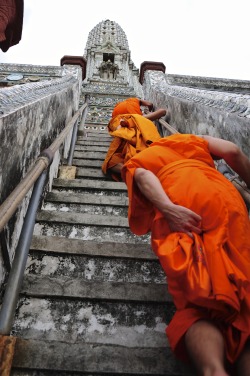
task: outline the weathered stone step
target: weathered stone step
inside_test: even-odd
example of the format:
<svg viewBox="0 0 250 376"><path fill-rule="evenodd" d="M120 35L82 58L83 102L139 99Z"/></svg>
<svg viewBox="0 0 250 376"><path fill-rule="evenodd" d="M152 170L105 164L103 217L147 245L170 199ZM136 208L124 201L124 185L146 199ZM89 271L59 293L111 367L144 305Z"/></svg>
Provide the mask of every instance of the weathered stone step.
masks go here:
<svg viewBox="0 0 250 376"><path fill-rule="evenodd" d="M46 251L46 253L58 253L63 254L65 253L75 255L82 255L108 257L140 259L145 260L156 260L157 258L153 252L149 244L136 244L126 243L108 242L100 243L93 241L77 239L72 239L60 237L44 236L33 235L32 241L30 249L35 250Z"/></svg>
<svg viewBox="0 0 250 376"><path fill-rule="evenodd" d="M96 152L104 152L106 153L108 149L108 145L107 147L105 146L93 145L81 145L77 144L75 147L75 151L89 152L93 151Z"/></svg>
<svg viewBox="0 0 250 376"><path fill-rule="evenodd" d="M78 188L84 189L99 190L103 192L104 190L106 191L110 191L113 195L116 191L119 192L125 192L127 195L127 188L125 183L121 182L107 181L103 181L83 179L71 179L73 180L65 179L54 179L53 182L53 187L59 188L80 189Z"/></svg>
<svg viewBox="0 0 250 376"><path fill-rule="evenodd" d="M103 282L130 283L128 284L141 283L166 284L166 277L158 261L159 260L148 260L121 258L117 259L117 258L110 256L110 258L99 256L100 257L93 256L95 257L80 255L71 255L65 254L61 255L38 251L31 251L26 266L26 275L33 276L43 276L55 278L55 277L77 279L81 278L82 281L91 282Z"/></svg>
<svg viewBox="0 0 250 376"><path fill-rule="evenodd" d="M123 196L105 196L92 194L88 193L84 194L80 193L73 193L69 194L64 192L55 192L53 191L48 194L44 203L42 207L42 210L50 211L69 212L87 213L91 214L106 215L111 215L118 216L127 217L127 210L128 198Z"/></svg>
<svg viewBox="0 0 250 376"><path fill-rule="evenodd" d="M67 203L86 204L90 204L102 206L116 206L127 207L128 205L128 198L123 196L122 197L118 196L108 196L110 197L100 195L80 193L71 193L70 195L66 193L62 192L56 192L52 191L47 194L46 198L46 202L54 202Z"/></svg>
<svg viewBox="0 0 250 376"><path fill-rule="evenodd" d="M97 141L96 139L92 140L89 140L87 137L85 141L78 140L76 143L76 147L77 147L81 145L88 146L88 145L93 146L104 146L109 147L110 143L111 142L113 138L111 136L109 140L108 138L107 141L103 140ZM76 148L75 150L77 150Z"/></svg>
<svg viewBox="0 0 250 376"><path fill-rule="evenodd" d="M34 229L34 235L50 236L63 237L67 237L71 239L77 239L93 241L100 242L113 242L122 243L124 242L133 244L144 243L149 243L149 235L137 236L132 233L129 228L121 227L109 227L105 226L84 225L63 223L57 222L55 223L51 222L36 222Z"/></svg>
<svg viewBox="0 0 250 376"><path fill-rule="evenodd" d="M97 141L97 140L100 141L104 140L105 141L110 140L112 137L107 131L102 133L101 134L95 131L96 132L89 132L89 130L88 131L85 135L79 135L77 138L77 142L80 141L90 140Z"/></svg>
<svg viewBox="0 0 250 376"><path fill-rule="evenodd" d="M80 158L82 159L73 159L73 165L77 167L92 167L101 169L103 162L103 160L96 160L86 159Z"/></svg>
<svg viewBox="0 0 250 376"><path fill-rule="evenodd" d="M172 300L167 291L167 287L166 283L162 284L158 283L142 283L138 282L134 283L122 282L90 281L84 280L84 278L73 278L69 276L53 277L45 275L36 275L26 274L24 278L21 293L27 296L44 297L50 297L71 298L97 300L120 301L151 302L165 303Z"/></svg>
<svg viewBox="0 0 250 376"><path fill-rule="evenodd" d="M111 215L116 216L127 217L127 208L118 206L106 205L84 204L75 203L77 204L53 202L51 202L47 202L43 204L42 210L48 211L59 212L71 212L87 214L93 214L103 216Z"/></svg>
<svg viewBox="0 0 250 376"><path fill-rule="evenodd" d="M18 339L16 344L17 354L15 355L13 365L17 368L24 369L30 372L28 369L40 369L51 373L42 374L39 370L39 376L58 375L65 371L68 376L76 376L82 374L89 376L93 375L98 376L105 374L114 375L138 375L191 376L195 375L187 366L177 363L173 356L169 347L163 345L161 348L143 348L122 346L103 344L91 344L78 342L74 343L69 343L60 341L50 341L27 339ZM14 373L13 376L24 376L24 374ZM27 373L28 376L34 375ZM66 374L61 375L66 376Z"/></svg>
<svg viewBox="0 0 250 376"><path fill-rule="evenodd" d="M170 301L165 303L128 301L126 302L111 300L100 301L96 300L54 297L54 298L41 297L21 296L13 327L13 332L16 336L28 338L39 339L67 341L73 343L78 341L92 343L101 343L112 344L136 347L155 347L167 345L167 340L165 332L166 326L174 312L173 303Z"/></svg>
<svg viewBox="0 0 250 376"><path fill-rule="evenodd" d="M63 212L41 211L37 213L37 222L50 222L54 223L58 222L61 223L87 225L100 226L111 227L120 228L118 227L124 228L128 228L128 219L123 217L106 215L107 216L101 216L93 214L71 212L73 213Z"/></svg>
<svg viewBox="0 0 250 376"><path fill-rule="evenodd" d="M108 177L104 174L100 168L84 168L78 167L76 171L76 177L79 178L88 178L97 179L101 179L105 180L109 178L110 180L112 179Z"/></svg>
<svg viewBox="0 0 250 376"><path fill-rule="evenodd" d="M92 152L84 151L86 152L76 151L74 153L74 158L84 158L104 160L106 155L106 152L97 152L99 151Z"/></svg>

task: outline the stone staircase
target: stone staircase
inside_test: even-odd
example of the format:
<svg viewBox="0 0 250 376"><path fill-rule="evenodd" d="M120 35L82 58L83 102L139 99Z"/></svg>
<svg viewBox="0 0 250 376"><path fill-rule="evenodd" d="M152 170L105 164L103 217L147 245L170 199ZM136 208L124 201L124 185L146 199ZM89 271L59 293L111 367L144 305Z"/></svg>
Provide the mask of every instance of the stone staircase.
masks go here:
<svg viewBox="0 0 250 376"><path fill-rule="evenodd" d="M86 135L78 137L73 163L77 168L76 180L54 179L52 192L47 195L42 210L38 213L28 262L12 333L17 340L11 376L43 376L47 375L74 376L81 374L88 375L169 375L173 376L194 375L186 366L176 361L170 350L165 333L165 328L172 316L174 309L171 298L168 294L165 276L151 248L148 236L139 237L132 234L128 228L127 213L127 193L125 184L111 181L102 174L101 166L110 142L110 137L103 127L87 127Z"/></svg>

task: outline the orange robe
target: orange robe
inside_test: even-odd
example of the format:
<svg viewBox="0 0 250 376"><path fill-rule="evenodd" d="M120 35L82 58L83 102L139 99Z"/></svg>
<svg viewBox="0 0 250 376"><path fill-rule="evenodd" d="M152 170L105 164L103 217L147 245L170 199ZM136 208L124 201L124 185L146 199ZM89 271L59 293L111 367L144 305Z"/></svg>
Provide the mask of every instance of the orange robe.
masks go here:
<svg viewBox="0 0 250 376"><path fill-rule="evenodd" d="M130 159L131 157L140 152L149 146L152 142L157 140L161 137L156 128L155 124L141 115L135 114L125 114L123 115L118 115L113 119L109 123L108 127L110 135L111 135L115 138L111 143L108 151L102 166L102 171L106 174L108 169L119 163L124 163ZM119 129L117 129L120 123L121 118L127 121L127 127L122 127ZM114 175L113 178L117 179Z"/></svg>
<svg viewBox="0 0 250 376"><path fill-rule="evenodd" d="M128 114L137 114L142 115L142 112L140 108L140 100L137 98L129 98L121 102L117 103L113 110L112 117L113 118L117 116L117 115Z"/></svg>
<svg viewBox="0 0 250 376"><path fill-rule="evenodd" d="M229 361L233 363L237 359L250 335L250 223L245 203L236 188L219 172L215 169L213 160L209 152L207 141L194 135L182 135L178 134L164 138L154 143L148 148L128 161L123 168L122 172L123 180L127 183L129 199L129 222L131 230L138 235L146 234L151 231L152 248L158 257L167 277L169 291L176 307L176 312L166 331L173 351L182 359L186 358L184 342L184 336L188 328L196 321L202 319L213 320L223 333L226 345L226 354ZM193 240L187 234L176 232L171 233L167 221L163 216L141 193L133 181L134 172L138 166L152 171L159 179L166 193L174 203L191 209L202 217L202 227L203 231L201 235L194 234Z"/></svg>

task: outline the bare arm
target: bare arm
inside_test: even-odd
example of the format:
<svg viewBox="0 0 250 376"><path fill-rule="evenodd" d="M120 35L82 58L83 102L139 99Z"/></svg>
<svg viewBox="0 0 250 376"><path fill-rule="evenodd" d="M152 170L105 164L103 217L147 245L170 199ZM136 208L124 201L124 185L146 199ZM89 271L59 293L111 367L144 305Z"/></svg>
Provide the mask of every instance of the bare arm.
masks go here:
<svg viewBox="0 0 250 376"><path fill-rule="evenodd" d="M182 232L186 233L191 236L192 236L191 232L201 233L202 231L199 225L200 225L201 217L192 211L184 207L179 205L175 205L169 198L165 192L159 180L151 171L141 168L137 168L134 177L137 185L144 196L158 209L162 212L164 216L167 220L171 231L178 232Z"/></svg>
<svg viewBox="0 0 250 376"><path fill-rule="evenodd" d="M238 146L232 142L218 138L215 138L211 136L205 136L200 136L208 141L209 150L212 154L225 160L226 163L243 179L246 184L249 189L250 187L250 162L246 155L242 152Z"/></svg>
<svg viewBox="0 0 250 376"><path fill-rule="evenodd" d="M145 106L147 106L151 112L153 109L153 103L152 102L140 99L140 105Z"/></svg>

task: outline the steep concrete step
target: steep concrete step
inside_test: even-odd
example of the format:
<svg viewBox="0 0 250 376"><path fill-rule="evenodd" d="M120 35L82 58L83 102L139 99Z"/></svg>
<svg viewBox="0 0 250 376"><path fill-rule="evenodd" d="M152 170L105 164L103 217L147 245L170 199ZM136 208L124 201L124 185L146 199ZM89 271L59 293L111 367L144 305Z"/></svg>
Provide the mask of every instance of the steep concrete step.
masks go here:
<svg viewBox="0 0 250 376"><path fill-rule="evenodd" d="M60 237L51 237L34 235L32 239L31 248L30 246L31 251L43 251L47 254L54 253L73 255L96 256L100 256L103 258L107 257L118 258L126 258L136 260L158 260L151 248L149 244L135 244L131 247L131 243L122 243L110 242L100 243L93 241L77 239L72 239Z"/></svg>
<svg viewBox="0 0 250 376"><path fill-rule="evenodd" d="M101 169L103 162L103 160L96 160L86 159L80 158L82 159L73 159L73 165L77 167L91 167Z"/></svg>
<svg viewBox="0 0 250 376"><path fill-rule="evenodd" d="M28 339L37 339L59 341L104 344L109 344L136 347L158 347L167 345L167 340L165 332L166 323L173 313L171 302L162 304L155 302L148 303L132 301L101 300L79 299L70 297L22 296L19 303L12 334Z"/></svg>
<svg viewBox="0 0 250 376"><path fill-rule="evenodd" d="M194 374L185 367L175 362L171 356L171 352L168 346L163 346L159 348L139 348L113 345L80 343L67 343L59 341L28 340L18 339L17 344L18 355L14 360L14 366L20 369L31 368L44 370L45 374L39 372L39 376L52 375L51 371L55 375L61 375L66 376L66 371L68 376L75 376L80 374L100 376L104 374L114 375L153 375L190 376ZM17 370L12 376L24 376L21 370ZM28 371L24 371L27 376L35 376ZM41 356L37 356L40 352Z"/></svg>
<svg viewBox="0 0 250 376"><path fill-rule="evenodd" d="M99 139L103 139L104 141L113 137L109 134L108 129L106 126L105 129L100 132L99 133L95 131L91 131L90 129L86 130L82 133L77 136L77 142L84 140L82 139L87 139L90 137L91 137L95 140Z"/></svg>
<svg viewBox="0 0 250 376"><path fill-rule="evenodd" d="M58 202L67 204L68 203L85 204L89 204L101 206L118 206L127 207L128 205L128 199L127 197L113 196L110 197L97 195L89 193L90 194L78 193L71 193L69 196L67 193L61 192L56 192L52 191L47 194L46 198L46 202Z"/></svg>
<svg viewBox="0 0 250 376"><path fill-rule="evenodd" d="M75 157L73 158L85 158L94 159L98 159L103 161L105 159L106 153L107 152L90 151L75 151L73 156Z"/></svg>
<svg viewBox="0 0 250 376"><path fill-rule="evenodd" d="M35 276L29 275L25 276L21 292L24 296L48 297L50 298L55 297L73 299L73 298L82 299L118 301L126 302L127 301L145 302L149 303L154 302L161 303L165 303L172 300L167 292L167 288L166 284L162 284L142 283L136 282L136 284L125 282L103 282L88 281L81 278L74 278L72 281L72 277L51 277L43 275L36 275Z"/></svg>
<svg viewBox="0 0 250 376"><path fill-rule="evenodd" d="M78 167L76 171L76 178L86 178L107 180L107 176L104 174L100 168L89 168L91 167L84 168Z"/></svg>
<svg viewBox="0 0 250 376"><path fill-rule="evenodd" d="M59 222L53 223L53 220L49 223L45 221L46 222L37 222L34 228L34 235L44 236L48 236L65 237L72 239L79 239L84 240L95 241L100 243L109 242L123 243L124 242L134 244L143 243L145 244L149 242L149 238L147 235L141 236L137 236L131 233L130 229L120 227L120 228L96 225L84 225L63 223Z"/></svg>
<svg viewBox="0 0 250 376"><path fill-rule="evenodd" d="M54 280L57 276L59 279L64 278L78 281L79 277L82 281L86 280L87 283L94 282L109 283L122 284L126 282L133 287L136 282L140 285L149 283L166 285L166 278L159 262L157 259L144 257L132 257L137 249L141 249L136 245L130 245L130 249L134 249L134 253L130 252L127 256L124 251L117 257L110 253L108 257L105 253L105 242L99 250L98 248L99 253L95 253L87 254L87 252L75 253L68 249L68 252L50 252L32 249L30 252L26 269L26 276L45 276ZM113 248L118 248L118 244L115 242Z"/></svg>
<svg viewBox="0 0 250 376"><path fill-rule="evenodd" d="M59 189L76 191L78 192L82 192L86 191L91 192L98 192L102 195L107 194L115 195L119 195L124 194L127 198L127 189L126 184L122 182L106 181L102 181L87 179L74 179L70 180L60 179L53 179L53 190Z"/></svg>
<svg viewBox="0 0 250 376"><path fill-rule="evenodd" d="M128 282L132 287L134 283L145 284L151 283L160 284L166 284L166 278L158 260L147 258L140 258L124 257L122 253L119 258L112 255L108 256L100 249L98 254L90 255L82 253L71 253L69 248L68 253L63 253L47 252L39 250L31 250L27 263L26 276L36 276L40 277L42 275L53 279L58 276L60 278L66 278L86 280L87 283L92 282L124 283ZM130 247L136 249L136 245ZM105 250L105 243L103 247Z"/></svg>
<svg viewBox="0 0 250 376"><path fill-rule="evenodd" d="M107 152L108 148L109 147L101 146L103 147L96 145L81 145L77 144L75 148L75 151L90 152L92 151L97 152Z"/></svg>
<svg viewBox="0 0 250 376"><path fill-rule="evenodd" d="M72 203L48 202L44 203L42 210L55 212L56 211L64 213L65 212L73 212L87 214L92 214L101 216L105 216L109 215L116 216L127 217L127 208L125 207L117 206L109 205L111 206L105 205L83 204L76 203L76 204Z"/></svg>
<svg viewBox="0 0 250 376"><path fill-rule="evenodd" d="M93 214L72 212L63 212L45 211L43 210L37 213L37 222L58 223L56 222L63 223L72 224L100 226L120 228L128 228L128 219L124 217L118 216L109 215L101 216Z"/></svg>
<svg viewBox="0 0 250 376"><path fill-rule="evenodd" d="M127 242L132 244L141 242L145 243L149 242L149 235L137 236L132 233L131 232L128 226L128 221L126 217L122 217L118 215L102 215L104 216L86 213L64 212L42 211L37 214L37 221L34 228L34 235L43 235L68 237L70 238L95 241L100 242Z"/></svg>
<svg viewBox="0 0 250 376"><path fill-rule="evenodd" d="M80 136L78 136L76 143L78 143L84 141L91 141L95 142L98 141L98 142L102 141L107 142L112 140L112 136L107 132L101 134L93 133L92 133L89 132L84 135Z"/></svg>
<svg viewBox="0 0 250 376"><path fill-rule="evenodd" d="M110 143L112 140L111 136L109 140L108 138L107 141L99 139L101 140L97 141L95 137L94 140L89 140L89 138L86 138L86 140L81 140L83 141L78 140L76 143L76 147L75 150L77 150L77 147L82 145L87 146L104 146L109 147Z"/></svg>

